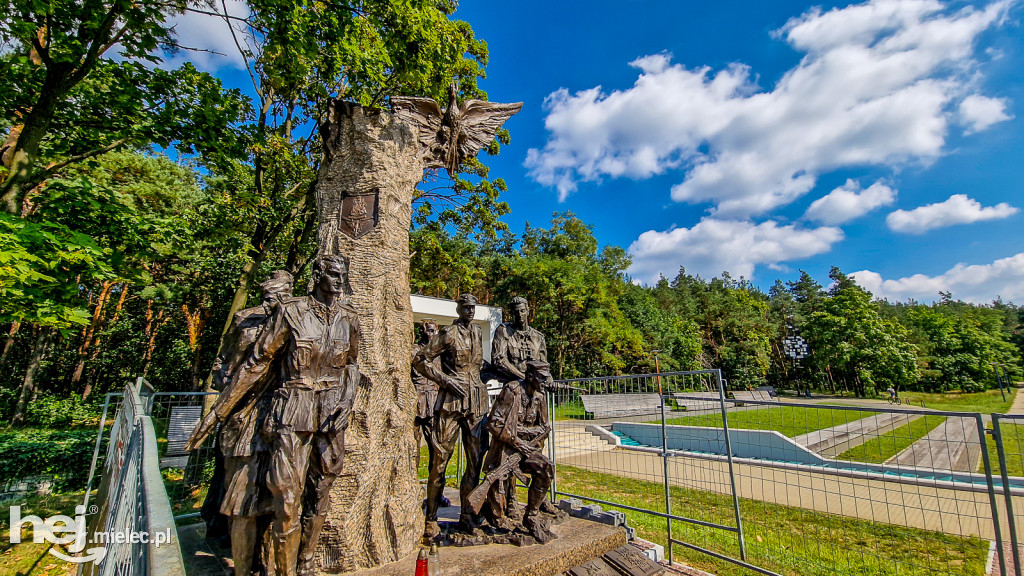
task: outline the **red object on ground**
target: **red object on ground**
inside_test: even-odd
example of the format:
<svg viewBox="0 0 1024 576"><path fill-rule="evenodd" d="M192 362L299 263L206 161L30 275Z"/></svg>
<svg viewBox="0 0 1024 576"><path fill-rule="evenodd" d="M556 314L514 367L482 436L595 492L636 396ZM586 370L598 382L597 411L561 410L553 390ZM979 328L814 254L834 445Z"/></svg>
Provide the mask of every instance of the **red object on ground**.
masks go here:
<svg viewBox="0 0 1024 576"><path fill-rule="evenodd" d="M426 549L421 548L418 554L416 562L415 576L428 576L428 558Z"/></svg>

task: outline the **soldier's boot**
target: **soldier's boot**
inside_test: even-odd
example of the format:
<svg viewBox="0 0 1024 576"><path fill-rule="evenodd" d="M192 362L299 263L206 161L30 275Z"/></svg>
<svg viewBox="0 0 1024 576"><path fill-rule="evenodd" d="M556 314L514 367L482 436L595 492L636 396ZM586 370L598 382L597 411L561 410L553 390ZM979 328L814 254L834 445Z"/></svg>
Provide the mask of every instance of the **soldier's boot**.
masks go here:
<svg viewBox="0 0 1024 576"><path fill-rule="evenodd" d="M523 518L523 507L519 502L516 487L517 484L515 478L510 477L506 486L506 499L507 503L505 512L508 517L517 522L521 522Z"/></svg>
<svg viewBox="0 0 1024 576"><path fill-rule="evenodd" d="M467 511L460 514L458 525L459 531L469 534L474 534L480 527L480 526L473 514Z"/></svg>
<svg viewBox="0 0 1024 576"><path fill-rule="evenodd" d="M279 532L275 531L273 535L274 553L277 576L296 576L296 572L301 534L300 526L294 525L283 531Z"/></svg>
<svg viewBox="0 0 1024 576"><path fill-rule="evenodd" d="M319 542L319 537L327 514L318 514L308 519L304 518L297 571L297 576L313 576L317 573L316 562L316 549Z"/></svg>
<svg viewBox="0 0 1024 576"><path fill-rule="evenodd" d="M539 515L541 503L546 499L546 491L531 488L528 492L528 501L524 515L523 525L538 542L542 544L546 543L551 540L558 537L548 530L548 521Z"/></svg>
<svg viewBox="0 0 1024 576"><path fill-rule="evenodd" d="M441 530L437 521L428 519L425 523L423 538L427 540L432 540L440 534Z"/></svg>
<svg viewBox="0 0 1024 576"><path fill-rule="evenodd" d="M559 511L558 509L552 501L546 498L542 502L540 506L540 511L548 514L557 515Z"/></svg>
<svg viewBox="0 0 1024 576"><path fill-rule="evenodd" d="M516 500L510 499L508 502L506 512L506 516L517 522L522 522L524 515L523 506Z"/></svg>

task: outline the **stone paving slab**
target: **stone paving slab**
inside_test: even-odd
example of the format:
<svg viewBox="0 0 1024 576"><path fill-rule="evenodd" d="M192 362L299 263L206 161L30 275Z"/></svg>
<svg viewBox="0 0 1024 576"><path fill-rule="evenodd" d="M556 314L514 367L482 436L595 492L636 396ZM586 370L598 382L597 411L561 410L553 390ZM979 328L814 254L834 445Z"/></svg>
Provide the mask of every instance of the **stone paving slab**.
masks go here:
<svg viewBox="0 0 1024 576"><path fill-rule="evenodd" d="M976 472L981 454L981 445L976 420L971 418L948 417L944 423L936 427L926 435L891 459L886 463L908 467L969 472Z"/></svg>

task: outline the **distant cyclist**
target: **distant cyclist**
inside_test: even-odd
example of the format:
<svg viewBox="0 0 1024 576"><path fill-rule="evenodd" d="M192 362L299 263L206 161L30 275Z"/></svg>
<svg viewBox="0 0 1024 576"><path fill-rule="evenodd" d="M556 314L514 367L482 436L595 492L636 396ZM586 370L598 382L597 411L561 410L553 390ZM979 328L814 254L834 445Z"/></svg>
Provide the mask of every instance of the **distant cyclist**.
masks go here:
<svg viewBox="0 0 1024 576"><path fill-rule="evenodd" d="M889 396L889 400L888 400L890 404L899 404L900 402L898 395L896 391L891 384L887 389Z"/></svg>

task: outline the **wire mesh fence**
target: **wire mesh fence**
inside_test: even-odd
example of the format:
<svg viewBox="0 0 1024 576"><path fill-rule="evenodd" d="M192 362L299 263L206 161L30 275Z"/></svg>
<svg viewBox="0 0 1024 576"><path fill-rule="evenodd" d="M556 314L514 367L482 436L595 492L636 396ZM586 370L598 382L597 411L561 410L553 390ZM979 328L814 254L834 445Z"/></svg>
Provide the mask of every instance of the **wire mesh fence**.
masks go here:
<svg viewBox="0 0 1024 576"><path fill-rule="evenodd" d="M556 492L632 511L629 517L640 536L667 546L668 553L720 575L747 569L778 574L1020 574L1014 557L1021 516L1006 511L1020 509L1024 488L1021 441L1024 417L995 416L991 424L980 414L891 407L878 401L854 405L819 405L804 399L773 397L771 391L734 391L731 398L719 397L717 371L565 381L550 395L555 432L548 452L556 463ZM991 433L1001 423L1002 435ZM1006 465L998 465L1001 451Z"/></svg>
<svg viewBox="0 0 1024 576"><path fill-rule="evenodd" d="M1015 489L1017 484L1024 475L1024 415L1014 415L992 414L992 435L988 440L986 448L999 487L1009 486L1010 490L1001 490L1006 512L1007 526L1006 535L1007 541L1003 547L1007 569L1002 573L1020 576L1024 570L1022 563L1024 556L1021 538L1024 534L1024 491Z"/></svg>
<svg viewBox="0 0 1024 576"><path fill-rule="evenodd" d="M160 467L175 519L181 521L200 516L206 496L217 468L215 444L217 435L211 435L201 447L190 452L185 450L185 444L204 413L204 407L210 406L217 397L217 392L167 392L154 394L151 410L151 414L158 442Z"/></svg>
<svg viewBox="0 0 1024 576"><path fill-rule="evenodd" d="M737 391L725 396L717 370L559 381L549 397L554 430L546 448L557 469L553 492L624 510L640 537L665 545L669 555L716 574L760 572L770 574L1020 574L1024 525L1024 415L987 415L891 406L879 401L835 400L835 405L813 404L805 398L777 398L769 391ZM147 395L140 409L151 416L161 473L176 520L183 521L198 515L214 470L212 438L202 449L185 454L183 446L212 393L155 393ZM6 479L7 504L26 502L34 513L68 513L97 482L78 478L67 491L54 486L71 478ZM95 436L79 449L95 458L93 468L101 472L123 439L120 430L112 430L113 416L124 408L121 394L109 394Z"/></svg>

